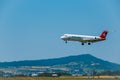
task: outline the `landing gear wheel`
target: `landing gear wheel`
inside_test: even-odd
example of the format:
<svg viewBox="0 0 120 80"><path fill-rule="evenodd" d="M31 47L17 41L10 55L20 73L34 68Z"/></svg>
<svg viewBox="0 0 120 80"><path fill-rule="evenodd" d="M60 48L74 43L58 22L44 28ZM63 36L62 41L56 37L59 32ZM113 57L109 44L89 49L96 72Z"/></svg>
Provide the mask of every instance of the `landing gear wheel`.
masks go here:
<svg viewBox="0 0 120 80"><path fill-rule="evenodd" d="M67 40L65 42L67 45Z"/></svg>
<svg viewBox="0 0 120 80"><path fill-rule="evenodd" d="M81 44L84 45L84 43Z"/></svg>
<svg viewBox="0 0 120 80"><path fill-rule="evenodd" d="M90 43L89 41L88 45L92 44Z"/></svg>

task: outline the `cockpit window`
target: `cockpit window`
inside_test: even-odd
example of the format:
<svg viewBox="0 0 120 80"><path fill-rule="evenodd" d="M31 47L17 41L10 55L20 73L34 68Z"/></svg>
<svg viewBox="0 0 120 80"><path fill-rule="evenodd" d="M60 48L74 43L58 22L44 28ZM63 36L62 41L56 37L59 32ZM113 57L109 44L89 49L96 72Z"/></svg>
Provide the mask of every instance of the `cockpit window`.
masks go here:
<svg viewBox="0 0 120 80"><path fill-rule="evenodd" d="M67 37L66 33L64 36Z"/></svg>

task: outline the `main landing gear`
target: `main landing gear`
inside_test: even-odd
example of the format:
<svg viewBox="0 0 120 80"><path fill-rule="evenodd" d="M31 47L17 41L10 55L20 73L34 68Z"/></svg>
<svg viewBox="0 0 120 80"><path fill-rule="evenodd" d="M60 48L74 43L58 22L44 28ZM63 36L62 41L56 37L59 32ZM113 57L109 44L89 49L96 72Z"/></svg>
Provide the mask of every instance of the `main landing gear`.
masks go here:
<svg viewBox="0 0 120 80"><path fill-rule="evenodd" d="M84 45L84 43L81 44Z"/></svg>
<svg viewBox="0 0 120 80"><path fill-rule="evenodd" d="M88 44L89 45L91 45L90 41Z"/></svg>
<svg viewBox="0 0 120 80"><path fill-rule="evenodd" d="M90 41L89 43L88 41L88 45L91 45ZM81 45L85 45L84 44L82 41Z"/></svg>

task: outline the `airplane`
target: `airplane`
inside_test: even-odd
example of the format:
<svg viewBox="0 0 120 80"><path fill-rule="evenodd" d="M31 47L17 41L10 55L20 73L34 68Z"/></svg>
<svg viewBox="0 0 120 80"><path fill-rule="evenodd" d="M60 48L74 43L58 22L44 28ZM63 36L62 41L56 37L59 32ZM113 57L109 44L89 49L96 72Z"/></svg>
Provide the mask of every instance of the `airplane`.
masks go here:
<svg viewBox="0 0 120 80"><path fill-rule="evenodd" d="M63 36L59 37L66 42L64 43L67 43L67 41L74 41L81 42L82 45L84 45L84 43L88 43L89 46L91 43L107 40L106 39L106 37L108 32L109 31L105 30L99 35L101 36L92 36L84 35L70 34L64 34Z"/></svg>

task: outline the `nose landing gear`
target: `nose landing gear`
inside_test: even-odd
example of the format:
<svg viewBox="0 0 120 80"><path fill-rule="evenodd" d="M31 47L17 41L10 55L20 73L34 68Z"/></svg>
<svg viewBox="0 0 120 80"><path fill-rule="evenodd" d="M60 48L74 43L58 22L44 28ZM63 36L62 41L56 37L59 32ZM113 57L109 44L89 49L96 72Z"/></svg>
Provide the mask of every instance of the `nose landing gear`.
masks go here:
<svg viewBox="0 0 120 80"><path fill-rule="evenodd" d="M67 44L67 40L65 40L66 45Z"/></svg>

